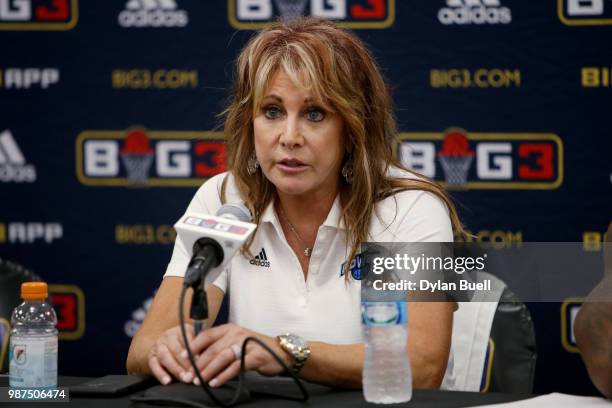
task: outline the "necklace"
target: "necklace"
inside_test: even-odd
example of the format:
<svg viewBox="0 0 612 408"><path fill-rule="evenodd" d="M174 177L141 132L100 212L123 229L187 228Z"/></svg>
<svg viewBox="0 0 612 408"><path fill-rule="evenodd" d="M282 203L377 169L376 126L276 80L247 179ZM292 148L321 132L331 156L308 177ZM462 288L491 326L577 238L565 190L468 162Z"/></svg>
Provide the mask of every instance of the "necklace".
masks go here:
<svg viewBox="0 0 612 408"><path fill-rule="evenodd" d="M280 204L279 205L279 209L282 216L288 224L290 229L301 244L304 249L303 250L303 254L308 258L310 257L312 252L312 248L308 247L301 238L300 236L294 227L291 223L286 215L283 210Z"/></svg>

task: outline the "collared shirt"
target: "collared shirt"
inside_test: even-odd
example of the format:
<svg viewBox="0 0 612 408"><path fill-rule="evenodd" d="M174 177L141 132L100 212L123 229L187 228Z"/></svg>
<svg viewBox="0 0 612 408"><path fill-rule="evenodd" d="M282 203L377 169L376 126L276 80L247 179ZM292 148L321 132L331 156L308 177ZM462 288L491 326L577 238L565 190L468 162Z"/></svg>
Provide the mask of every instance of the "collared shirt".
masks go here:
<svg viewBox="0 0 612 408"><path fill-rule="evenodd" d="M233 258L229 266L213 283L223 291L230 294L229 321L262 334L273 336L288 332L295 333L306 339L338 344L351 344L363 342L360 305L360 280L346 279L341 268L348 255L345 227L341 216L342 208L337 196L324 223L319 227L311 255L306 280L296 255L288 244L272 202L265 210L250 249L252 254L250 258L239 253ZM421 191L403 191L378 202L370 222L370 241L387 242L452 242L453 238L451 223L446 205L432 193ZM222 204L220 196L221 184L226 175L230 177L226 188L227 202L241 202L231 175L224 173L207 180L196 193L187 210L214 215ZM164 276L183 276L190 258L181 240L177 237L172 257ZM414 177L408 172L405 177Z"/></svg>

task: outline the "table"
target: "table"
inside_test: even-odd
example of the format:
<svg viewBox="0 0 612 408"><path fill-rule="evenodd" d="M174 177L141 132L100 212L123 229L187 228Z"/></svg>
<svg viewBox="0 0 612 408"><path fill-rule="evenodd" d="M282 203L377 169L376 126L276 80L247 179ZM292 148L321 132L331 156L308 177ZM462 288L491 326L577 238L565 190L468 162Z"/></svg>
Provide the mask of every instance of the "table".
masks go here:
<svg viewBox="0 0 612 408"><path fill-rule="evenodd" d="M269 397L261 397L256 395L249 401L243 403L238 406L258 408L263 407L281 408L300 407L339 407L397 407L448 408L483 405L515 401L532 397L532 395L517 395L513 394L422 390L415 390L411 401L405 404L383 405L369 404L363 399L362 390L339 390L305 382L306 387L310 394L310 400L305 403ZM134 403L130 401L131 396L142 395L145 391L141 390L122 397L112 398L83 398L70 396L70 403L47 403L29 404L21 402L12 404L2 404L2 408L10 406L25 408L29 406L67 408L71 406L89 408L130 408L149 407L154 406L143 403ZM268 391L272 390L299 396L299 392L289 378L266 378L262 377L261 380L250 378L247 382L249 390L256 392ZM92 379L85 377L72 377L60 376L58 381L61 387L70 387ZM183 384L174 384L164 388L171 389L181 394L184 389L191 393L195 391L204 395L204 390L196 390L194 386ZM8 387L8 377L0 377L0 387ZM157 385L157 391L162 387ZM231 393L230 389L224 392Z"/></svg>

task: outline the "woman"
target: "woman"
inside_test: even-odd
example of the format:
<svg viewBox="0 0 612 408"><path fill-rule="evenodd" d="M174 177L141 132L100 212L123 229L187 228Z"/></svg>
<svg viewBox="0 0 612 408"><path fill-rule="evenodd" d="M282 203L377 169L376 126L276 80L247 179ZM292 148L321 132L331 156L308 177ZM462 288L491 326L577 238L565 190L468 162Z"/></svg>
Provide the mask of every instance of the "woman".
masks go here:
<svg viewBox="0 0 612 408"><path fill-rule="evenodd" d="M207 181L196 194L187 210L213 214L225 202L245 201L259 227L243 252L233 259L229 268L207 289L211 322L213 322L226 292L231 292L229 324L210 328L193 339L193 329L189 325L191 350L199 356L197 362L204 379L213 387L220 386L239 373L238 347L246 336L260 337L305 380L338 386L360 387L364 356L360 312L360 282L349 275L348 266L358 253L359 243L368 241L447 242L463 231L454 207L439 186L405 170L393 156L396 129L390 93L374 60L362 42L352 33L320 18L307 18L274 24L253 37L239 55L232 99L225 113L229 171ZM128 372L153 374L163 385L175 380L197 383L183 348L176 311L182 280L189 258L183 244L178 238L170 263L144 323L132 341L127 362ZM415 388L439 388L442 382L449 357L454 303L409 303L409 351ZM258 345L252 345L246 352L246 368L267 375L281 375L282 367Z"/></svg>

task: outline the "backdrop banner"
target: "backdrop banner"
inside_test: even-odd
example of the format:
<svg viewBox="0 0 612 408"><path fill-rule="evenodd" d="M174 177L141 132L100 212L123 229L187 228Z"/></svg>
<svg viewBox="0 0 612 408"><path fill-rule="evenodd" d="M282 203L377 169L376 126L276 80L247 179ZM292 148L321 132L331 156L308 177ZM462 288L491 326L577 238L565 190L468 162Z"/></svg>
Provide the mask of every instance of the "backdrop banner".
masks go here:
<svg viewBox="0 0 612 408"><path fill-rule="evenodd" d="M199 185L210 177L226 170L222 124L218 116L227 102L236 55L255 31L276 18L310 14L330 18L354 30L370 47L393 90L400 133L395 152L405 165L441 182L450 192L474 240L502 249L529 242L580 242L584 250L602 256L602 236L611 220L612 154L609 120L612 103L612 2L605 0L556 0L533 2L514 0L217 0L121 0L90 2L79 0L0 0L0 257L31 269L49 283L60 321L59 373L92 376L123 372L130 339L141 324L170 257L175 236L172 226L183 213ZM535 392L595 393L576 347L572 327L583 298L569 297L553 302L528 304L536 328L537 358Z"/></svg>

